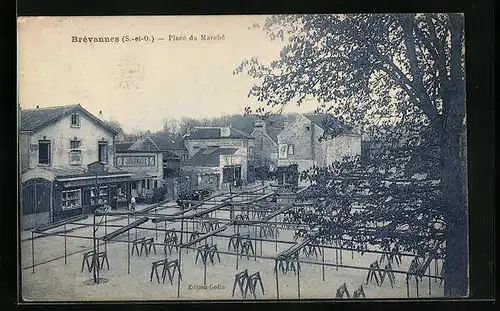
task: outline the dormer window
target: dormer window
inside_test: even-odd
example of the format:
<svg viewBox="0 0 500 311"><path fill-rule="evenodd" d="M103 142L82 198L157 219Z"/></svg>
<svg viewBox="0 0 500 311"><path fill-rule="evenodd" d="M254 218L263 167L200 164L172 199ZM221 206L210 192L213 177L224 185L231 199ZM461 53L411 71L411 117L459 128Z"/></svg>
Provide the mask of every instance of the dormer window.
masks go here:
<svg viewBox="0 0 500 311"><path fill-rule="evenodd" d="M295 145L292 144L288 145L288 153L289 155L293 155L294 153L294 146Z"/></svg>
<svg viewBox="0 0 500 311"><path fill-rule="evenodd" d="M80 118L79 114L75 113L74 112L71 116L71 127L80 127Z"/></svg>

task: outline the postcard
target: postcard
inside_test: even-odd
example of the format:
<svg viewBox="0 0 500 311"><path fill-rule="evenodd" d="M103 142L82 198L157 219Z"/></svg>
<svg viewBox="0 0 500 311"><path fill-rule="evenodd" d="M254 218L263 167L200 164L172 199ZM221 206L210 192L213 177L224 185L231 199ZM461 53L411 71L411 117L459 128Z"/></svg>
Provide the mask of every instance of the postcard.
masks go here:
<svg viewBox="0 0 500 311"><path fill-rule="evenodd" d="M459 13L419 14L344 14L179 16L18 17L18 91L20 294L24 302L276 300L345 299L349 300L468 297L469 285L464 46L464 15Z"/></svg>

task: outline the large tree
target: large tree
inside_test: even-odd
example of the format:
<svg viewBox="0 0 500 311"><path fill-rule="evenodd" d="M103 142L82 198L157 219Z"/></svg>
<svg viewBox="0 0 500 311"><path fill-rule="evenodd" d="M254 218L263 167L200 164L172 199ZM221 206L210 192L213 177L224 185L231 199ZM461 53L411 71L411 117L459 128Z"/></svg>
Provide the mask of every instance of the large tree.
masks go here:
<svg viewBox="0 0 500 311"><path fill-rule="evenodd" d="M330 112L340 120L360 128L371 135L374 142L380 142L378 148L390 152L380 152L376 167L369 175L379 181L388 178L387 172L379 176L380 165L389 162L393 165L403 158L408 159L399 167L408 182L397 185L394 178L379 193L385 193L385 201L392 194L410 193L416 189L428 194L424 197L412 196L411 200L399 198L398 205L415 206L411 215L434 215L434 210L444 219L445 261L445 296L465 296L468 292L467 210L466 205L465 173L460 143L465 131L464 17L460 14L354 14L350 15L282 15L270 17L263 27L272 40L279 39L285 42L279 59L269 64L261 64L257 57L242 62L234 73L245 72L260 81L249 91L249 96L254 96L264 104L257 108L258 112L282 109L287 103L295 101L299 104L311 98L319 102L319 110ZM308 176L316 178L316 190L320 190L321 196L339 189L332 186L330 175L338 182L349 164L345 163L339 167L335 165L325 169L315 168ZM438 189L407 178L420 170L427 179L439 180ZM370 184L364 169L364 186L374 190L381 182ZM344 194L357 187L362 185L352 183L344 186ZM246 113L252 113L252 107L246 107ZM351 172L359 170L359 166L353 166ZM370 212L378 215L376 219L382 219L380 213ZM381 202L374 200L374 207Z"/></svg>

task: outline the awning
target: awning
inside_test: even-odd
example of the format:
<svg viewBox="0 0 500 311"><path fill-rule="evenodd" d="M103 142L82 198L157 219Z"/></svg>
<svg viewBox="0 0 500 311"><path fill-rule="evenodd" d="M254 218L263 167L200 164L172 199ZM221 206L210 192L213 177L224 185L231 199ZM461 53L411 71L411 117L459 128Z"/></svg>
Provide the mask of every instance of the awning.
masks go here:
<svg viewBox="0 0 500 311"><path fill-rule="evenodd" d="M148 179L150 179L154 177L145 172L134 172L133 174L132 172L131 179L129 180L134 181Z"/></svg>
<svg viewBox="0 0 500 311"><path fill-rule="evenodd" d="M94 176L69 177L65 178L56 178L56 181L62 182L65 188L71 187L75 187L98 184L107 184L125 182L129 182L131 179L131 174L129 173L127 174L117 174L100 176L97 178Z"/></svg>

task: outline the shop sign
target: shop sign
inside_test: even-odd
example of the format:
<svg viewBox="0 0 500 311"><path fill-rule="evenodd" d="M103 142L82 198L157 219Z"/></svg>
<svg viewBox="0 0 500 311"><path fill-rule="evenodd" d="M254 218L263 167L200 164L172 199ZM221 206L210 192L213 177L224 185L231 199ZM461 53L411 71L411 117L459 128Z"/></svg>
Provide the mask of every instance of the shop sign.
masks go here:
<svg viewBox="0 0 500 311"><path fill-rule="evenodd" d="M144 167L155 166L155 157L153 156L120 156L116 157L116 166L121 167Z"/></svg>

